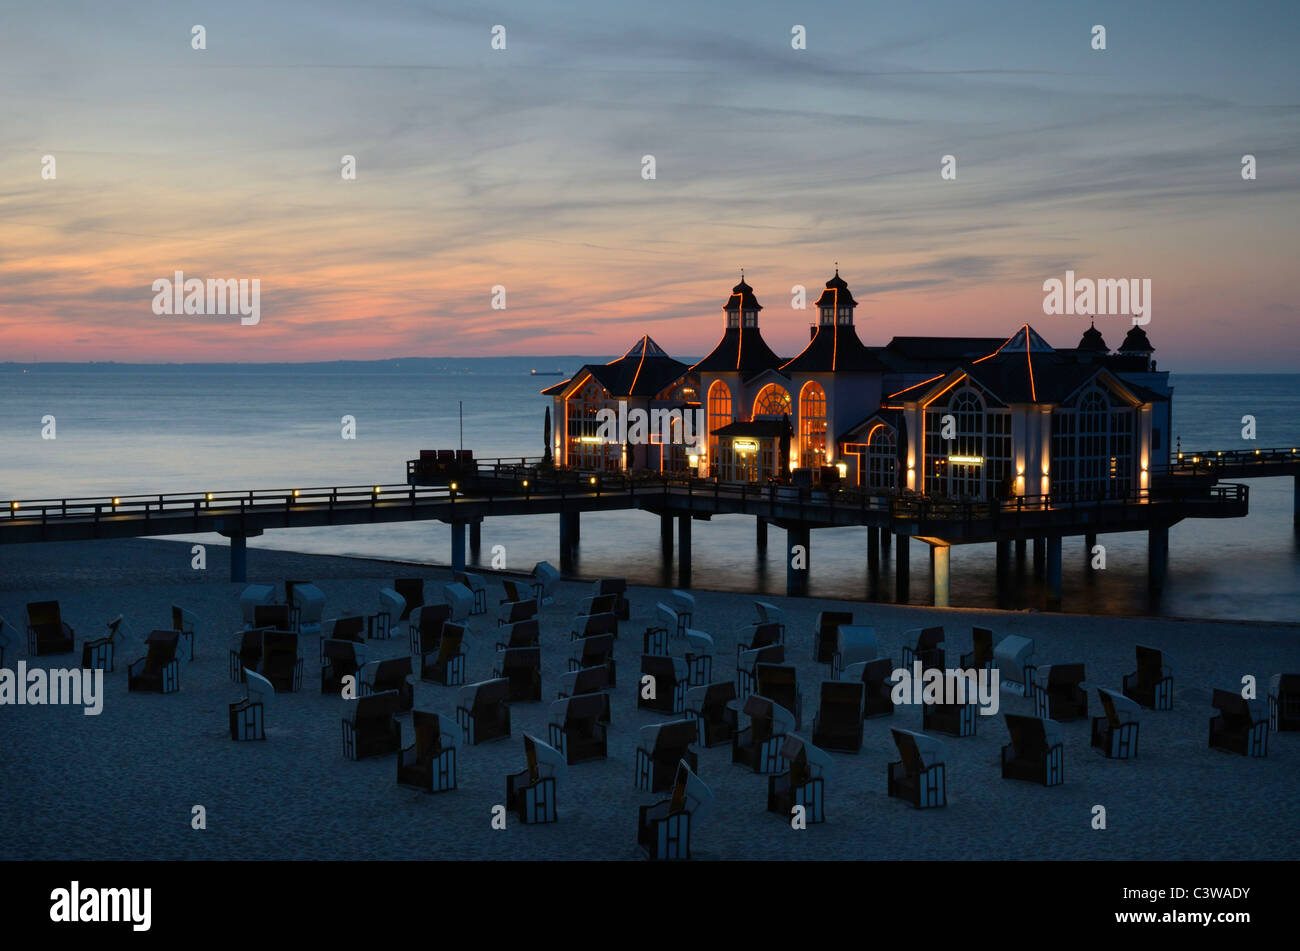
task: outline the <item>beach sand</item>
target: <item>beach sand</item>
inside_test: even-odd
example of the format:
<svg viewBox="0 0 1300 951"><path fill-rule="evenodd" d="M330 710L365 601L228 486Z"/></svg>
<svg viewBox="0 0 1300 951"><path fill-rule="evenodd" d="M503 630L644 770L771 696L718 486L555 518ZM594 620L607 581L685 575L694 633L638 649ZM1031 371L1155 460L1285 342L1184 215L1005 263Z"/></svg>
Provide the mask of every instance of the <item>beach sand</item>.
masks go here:
<svg viewBox="0 0 1300 951"><path fill-rule="evenodd" d="M136 641L118 654L116 672L106 675L103 715L84 716L80 707L1 706L0 859L630 859L640 856L635 844L637 806L667 797L638 792L632 782L638 727L667 719L635 709L642 631L653 623L661 589L631 587L632 618L621 624L608 760L570 766L558 786L559 822L492 830L491 806L504 802L506 774L523 769L522 733L545 739L548 708L569 654L570 622L590 583L565 581L541 615L544 702L512 706L513 737L475 747L457 743L459 789L434 796L396 786L394 756L351 762L342 758L340 722L346 701L319 693L316 638L305 638L304 688L267 706L265 743L235 743L227 735L227 704L244 694L228 677L227 652L240 623L240 584L226 583L225 549L208 546L209 572L189 569L189 543L133 540L0 547L0 614L23 631L26 601L57 598L78 639L101 636L107 619L123 612L137 637L167 626L173 601L198 615L196 659L183 665L181 691L169 696L127 693L125 666L145 653ZM810 737L819 684L830 671L811 659L812 633L819 610L852 610L856 623L874 624L882 649L899 662L904 629L942 623L950 664L970 646L972 624L1036 639L1036 663L1086 662L1089 683L1118 689L1139 642L1166 649L1175 672L1175 710L1143 713L1139 759L1113 762L1090 748L1088 721L1065 723L1064 785L1051 788L1000 777L1000 748L1009 740L1002 716L980 717L975 738L945 737L948 807L923 812L886 795L886 766L898 758L889 728L921 729L921 708L901 705L894 716L867 720L860 754L836 755L824 796L827 822L800 830L765 809L767 779L730 762L730 747L699 748L700 775L717 799L691 836L696 859L1293 859L1300 841L1300 734L1270 734L1268 758L1250 759L1207 748L1211 689L1238 689L1244 674L1258 678L1261 699L1274 672L1300 670L1300 626L922 608L768 597L787 613L787 662L796 664L804 699L802 735ZM438 600L449 569L261 550L249 551L249 581L313 580L327 595L325 616L376 611L379 588L398 576L426 576L429 600ZM715 638L714 680L732 678L738 638L753 620L752 595L697 591L694 625ZM467 680L488 679L495 659L496 623L492 612L473 618ZM416 706L454 720L455 689L416 681ZM370 659L399 656L408 649L404 624L393 640L367 642ZM1030 701L1003 691L1000 713L1032 713ZM39 667L72 667L80 653L32 659ZM6 651L6 666L28 658L22 641ZM206 808L207 829L191 829L192 806ZM1107 829L1092 829L1093 806L1106 807ZM502 595L499 579L488 576L491 609ZM410 715L402 717L404 741L411 742Z"/></svg>

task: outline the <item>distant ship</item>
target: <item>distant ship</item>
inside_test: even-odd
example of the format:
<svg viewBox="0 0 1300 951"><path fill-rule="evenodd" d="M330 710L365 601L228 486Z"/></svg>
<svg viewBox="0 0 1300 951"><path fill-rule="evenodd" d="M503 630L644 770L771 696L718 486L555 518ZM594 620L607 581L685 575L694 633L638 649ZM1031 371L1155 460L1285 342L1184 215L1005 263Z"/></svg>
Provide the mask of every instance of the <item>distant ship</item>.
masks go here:
<svg viewBox="0 0 1300 951"><path fill-rule="evenodd" d="M540 371L536 369L531 369L530 374L534 376L565 376L564 371L559 370L553 371Z"/></svg>

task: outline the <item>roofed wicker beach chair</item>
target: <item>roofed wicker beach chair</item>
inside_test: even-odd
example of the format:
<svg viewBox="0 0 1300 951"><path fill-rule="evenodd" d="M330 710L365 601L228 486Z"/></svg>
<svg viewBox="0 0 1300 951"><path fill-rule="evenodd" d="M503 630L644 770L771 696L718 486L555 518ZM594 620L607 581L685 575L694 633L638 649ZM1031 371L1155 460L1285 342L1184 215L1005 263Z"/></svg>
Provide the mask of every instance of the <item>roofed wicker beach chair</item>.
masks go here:
<svg viewBox="0 0 1300 951"><path fill-rule="evenodd" d="M493 672L493 677L506 679L509 684L508 699L512 702L540 702L542 697L541 654L540 647L506 649L496 654L496 666Z"/></svg>
<svg viewBox="0 0 1300 951"><path fill-rule="evenodd" d="M1104 716L1092 718L1091 745L1101 750L1107 758L1128 759L1137 758L1141 712L1141 706L1133 700L1118 693L1098 687L1097 693Z"/></svg>
<svg viewBox="0 0 1300 951"><path fill-rule="evenodd" d="M728 705L736 700L735 682L724 681L690 688L687 692L684 711L687 717L696 720L700 740L706 748L728 743L735 729L737 719L734 707Z"/></svg>
<svg viewBox="0 0 1300 951"><path fill-rule="evenodd" d="M347 676L357 678L366 661L365 645L355 641L325 638L321 642L321 694L341 694L343 689L343 678ZM352 686L356 688L355 678Z"/></svg>
<svg viewBox="0 0 1300 951"><path fill-rule="evenodd" d="M687 629L692 625L695 608L694 596L685 591L674 589L669 594L667 602L656 602L656 613L672 637L684 638Z"/></svg>
<svg viewBox="0 0 1300 951"><path fill-rule="evenodd" d="M487 588L485 579L480 574L462 571L454 574L453 581L462 585L472 593L473 603L471 614L475 616L487 613Z"/></svg>
<svg viewBox="0 0 1300 951"><path fill-rule="evenodd" d="M698 756L690 747L698 738L695 721L690 719L677 719L640 728L635 756L635 785L637 789L648 792L658 792L670 787L675 778L677 763L684 760L692 770L698 770Z"/></svg>
<svg viewBox="0 0 1300 951"><path fill-rule="evenodd" d="M650 805L641 805L638 810L638 845L650 860L690 860L690 837L692 828L696 827L713 803L714 797L710 789L695 773L685 761L679 761L670 798Z"/></svg>
<svg viewBox="0 0 1300 951"><path fill-rule="evenodd" d="M155 630L146 638L147 652L146 657L128 665L128 691L151 692L166 694L177 692L180 687L180 662L177 656L180 632L167 630Z"/></svg>
<svg viewBox="0 0 1300 951"><path fill-rule="evenodd" d="M614 615L616 610L618 598L613 594L594 594L580 600L576 614L580 618L591 615L608 614ZM599 581L595 585L599 587Z"/></svg>
<svg viewBox="0 0 1300 951"><path fill-rule="evenodd" d="M274 586L265 584L249 584L241 591L240 598L241 615L246 628L258 627L255 615L255 609L260 606L274 605L276 593Z"/></svg>
<svg viewBox="0 0 1300 951"><path fill-rule="evenodd" d="M630 620L630 602L626 595L627 589L627 582L625 578L618 578L604 578L597 580L594 584L594 594L598 596L613 596L615 600L613 611L620 620Z"/></svg>
<svg viewBox="0 0 1300 951"><path fill-rule="evenodd" d="M473 745L493 740L508 738L511 734L510 710L508 704L510 684L507 679L499 678L462 686L458 693L456 717L466 742Z"/></svg>
<svg viewBox="0 0 1300 951"><path fill-rule="evenodd" d="M608 691L608 669L604 667L595 667L561 674L559 678L560 686L556 699L566 699L570 697L595 695L600 697L603 707L601 722L610 725L612 716L612 707L610 695Z"/></svg>
<svg viewBox="0 0 1300 951"><path fill-rule="evenodd" d="M344 758L354 760L397 752L401 747L400 726L396 718L399 699L396 691L388 691L357 698L348 704L348 714L342 720Z"/></svg>
<svg viewBox="0 0 1300 951"><path fill-rule="evenodd" d="M574 671L589 667L607 666L609 671L609 686L615 686L614 647L614 639L612 635L607 634L583 638L573 645L568 663L568 671Z"/></svg>
<svg viewBox="0 0 1300 951"><path fill-rule="evenodd" d="M1271 679L1268 697L1270 728L1275 732L1300 731L1300 674L1276 674Z"/></svg>
<svg viewBox="0 0 1300 951"><path fill-rule="evenodd" d="M995 643L994 650L994 664L998 671L1000 685L1027 697L1034 677L1035 667L1033 662L1034 648L1034 641L1030 638L1017 635L1007 635Z"/></svg>
<svg viewBox="0 0 1300 951"><path fill-rule="evenodd" d="M560 572L547 562L543 561L535 565L532 574L532 594L539 607L553 603L555 587L561 577Z"/></svg>
<svg viewBox="0 0 1300 951"><path fill-rule="evenodd" d="M537 605L535 601L527 600L523 601L503 601L499 606L497 614L498 626L508 625L532 618L537 617Z"/></svg>
<svg viewBox="0 0 1300 951"><path fill-rule="evenodd" d="M757 666L761 663L778 664L784 662L784 646L774 645L754 650L742 651L738 656L735 681L738 699L742 700L757 690Z"/></svg>
<svg viewBox="0 0 1300 951"><path fill-rule="evenodd" d="M406 712L412 709L414 700L412 666L410 655L400 657L374 661L367 664L362 668L359 679L359 696L366 696L391 690L398 694L398 712Z"/></svg>
<svg viewBox="0 0 1300 951"><path fill-rule="evenodd" d="M1031 687L1031 696L1035 704L1035 711L1038 716L1065 722L1088 717L1087 691L1083 685L1086 678L1084 663L1046 665L1037 668Z"/></svg>
<svg viewBox="0 0 1300 951"><path fill-rule="evenodd" d="M27 648L29 656L42 656L73 652L74 648L75 633L72 627L62 620L59 601L27 602Z"/></svg>
<svg viewBox="0 0 1300 951"><path fill-rule="evenodd" d="M1124 676L1122 689L1123 695L1147 708L1162 711L1173 710L1173 678L1171 668L1166 664L1167 658L1161 650L1136 644L1137 671Z"/></svg>
<svg viewBox="0 0 1300 951"><path fill-rule="evenodd" d="M742 763L756 773L768 774L776 772L780 768L779 752L785 737L796 732L796 723L792 712L768 698L757 694L750 694L739 709L737 728L732 737L732 763Z"/></svg>
<svg viewBox="0 0 1300 951"><path fill-rule="evenodd" d="M291 614L289 606L281 604L254 605L253 612L254 620L253 629L271 629L285 631L291 630Z"/></svg>
<svg viewBox="0 0 1300 951"><path fill-rule="evenodd" d="M426 604L413 610L408 620L408 638L411 655L420 656L427 650L432 651L436 649L442 633L443 625L451 619L451 606L445 604Z"/></svg>
<svg viewBox="0 0 1300 951"><path fill-rule="evenodd" d="M197 615L173 603L170 610L171 616L171 629L181 631L181 658L191 662L194 658L195 627L197 622Z"/></svg>
<svg viewBox="0 0 1300 951"><path fill-rule="evenodd" d="M840 679L840 673L849 666L874 660L881 655L874 627L855 625L840 625L836 632L836 638L834 652L831 657L832 679Z"/></svg>
<svg viewBox="0 0 1300 951"><path fill-rule="evenodd" d="M279 630L263 630L259 672L273 684L275 690L281 692L293 692L299 690L302 684L303 662L299 644L299 636L296 632Z"/></svg>
<svg viewBox="0 0 1300 951"><path fill-rule="evenodd" d="M422 650L420 657L420 680L450 686L457 686L465 684L467 656L467 629L464 625L447 622L442 625L441 635L436 645Z"/></svg>
<svg viewBox="0 0 1300 951"><path fill-rule="evenodd" d="M476 599L472 590L464 584L457 582L453 582L443 586L443 596L449 610L449 619L456 622L467 621L475 612Z"/></svg>
<svg viewBox="0 0 1300 951"><path fill-rule="evenodd" d="M670 655L668 628L661 626L652 626L646 628L643 635L643 648L642 653L663 656Z"/></svg>
<svg viewBox="0 0 1300 951"><path fill-rule="evenodd" d="M271 682L254 670L244 670L245 696L242 700L229 704L228 718L231 739L236 741L265 740L265 708L272 700L275 690Z"/></svg>
<svg viewBox="0 0 1300 951"><path fill-rule="evenodd" d="M442 729L442 722L437 714L414 709L412 716L414 739L412 745L398 749L396 784L415 788L431 793L453 790L457 787L455 737Z"/></svg>
<svg viewBox="0 0 1300 951"><path fill-rule="evenodd" d="M794 665L780 665L761 662L755 665L756 691L761 695L770 699L795 715L795 730L800 729L802 720L802 693L797 684L797 671Z"/></svg>
<svg viewBox="0 0 1300 951"><path fill-rule="evenodd" d="M566 766L563 755L556 749L529 734L523 734L526 768L517 774L508 775L506 781L507 808L515 812L524 824L545 824L557 821L557 779L564 774Z"/></svg>
<svg viewBox="0 0 1300 951"><path fill-rule="evenodd" d="M366 637L373 639L388 639L394 636L406 609L405 598L392 588L381 588L379 592L379 607L377 613L366 616Z"/></svg>
<svg viewBox="0 0 1300 951"><path fill-rule="evenodd" d="M4 668L5 650L12 650L15 638L19 636L18 631L0 615L0 668ZM14 631L14 636L11 637L6 631L6 629Z"/></svg>
<svg viewBox="0 0 1300 951"><path fill-rule="evenodd" d="M422 606L425 602L424 587L425 583L423 578L396 578L391 589L403 598L403 605L400 615L394 619L394 623L408 619L412 611Z"/></svg>
<svg viewBox="0 0 1300 951"><path fill-rule="evenodd" d="M569 765L590 760L604 760L607 756L607 726L604 721L608 697L598 693L590 693L557 700L550 704L548 727L550 744L559 750Z"/></svg>
<svg viewBox="0 0 1300 951"><path fill-rule="evenodd" d="M962 669L979 669L992 670L994 663L994 634L991 629L980 627L972 627L972 639L973 647L971 652L960 655L960 665Z"/></svg>
<svg viewBox="0 0 1300 951"><path fill-rule="evenodd" d="M825 782L830 770L831 760L829 754L793 734L787 734L781 744L779 753L785 771L769 776L766 811L780 815L788 821L796 814L796 807L803 807L805 823L814 824L825 822L824 804Z"/></svg>
<svg viewBox="0 0 1300 951"><path fill-rule="evenodd" d="M828 750L856 754L861 748L863 736L863 721L865 685L860 681L825 681L821 684L819 707L813 721L813 743Z"/></svg>
<svg viewBox="0 0 1300 951"><path fill-rule="evenodd" d="M263 645L263 636L267 629L253 628L237 632L233 637L228 659L228 671L232 682L243 683L243 669L260 670Z"/></svg>
<svg viewBox="0 0 1300 951"><path fill-rule="evenodd" d="M525 593L525 586L523 582L507 579L502 580L505 597L499 601L499 604L504 604L522 601L529 600Z"/></svg>
<svg viewBox="0 0 1300 951"><path fill-rule="evenodd" d="M1268 719L1267 708L1261 701L1244 699L1238 692L1215 689L1213 693L1212 705L1219 712L1210 720L1209 747L1252 757L1266 757L1268 744Z"/></svg>
<svg viewBox="0 0 1300 951"><path fill-rule="evenodd" d="M689 667L683 658L644 654L641 658L641 675L637 697L637 707L663 714L680 714L684 712L686 691L688 687ZM646 677L653 678L647 682Z"/></svg>
<svg viewBox="0 0 1300 951"><path fill-rule="evenodd" d="M740 637L737 644L737 660L741 653L770 647L780 649L773 652L773 662L784 662L784 642L785 628L784 624L777 622L763 622L752 626L749 632L749 642Z"/></svg>
<svg viewBox="0 0 1300 951"><path fill-rule="evenodd" d="M969 675L976 672L969 668L962 668L953 673L962 675L960 679L952 679L954 687L963 691L963 696L959 699L955 697L950 702L944 689L936 702L922 702L922 728L926 731L939 732L957 737L976 736L979 717L978 702L978 682L971 679Z"/></svg>
<svg viewBox="0 0 1300 951"><path fill-rule="evenodd" d="M365 618L359 615L349 615L332 619L322 623L322 629L325 637L340 640L347 640L359 643L364 642Z"/></svg>
<svg viewBox="0 0 1300 951"><path fill-rule="evenodd" d="M893 695L894 679L894 666L892 658L883 657L864 663L851 664L841 672L840 679L847 681L861 681L864 685L864 719L880 716L893 715L895 707Z"/></svg>
<svg viewBox="0 0 1300 951"><path fill-rule="evenodd" d="M781 643L785 642L785 630L786 626L784 612L772 603L764 601L754 601L753 604L755 609L756 619L754 623L755 627L767 624L778 624L781 630Z"/></svg>
<svg viewBox="0 0 1300 951"><path fill-rule="evenodd" d="M107 635L100 638L83 642L81 658L81 668L89 670L100 669L110 672L115 670L115 655L118 647L125 639L120 632L124 617L120 615L107 623ZM3 638L4 621L0 617L0 638ZM3 666L3 651L0 647L0 666Z"/></svg>
<svg viewBox="0 0 1300 951"><path fill-rule="evenodd" d="M540 626L537 618L533 617L525 620L516 622L508 626L504 632L499 632L498 636L504 635L506 639L497 641L495 647L499 652L511 648L534 647L540 646Z"/></svg>
<svg viewBox="0 0 1300 951"><path fill-rule="evenodd" d="M291 620L291 628L304 636L320 636L322 632L322 622L325 603L325 594L318 586L308 583L300 583L293 586Z"/></svg>
<svg viewBox="0 0 1300 951"><path fill-rule="evenodd" d="M818 614L816 628L814 632L813 659L820 663L831 663L836 649L839 628L843 625L853 625L853 612L833 611L823 611Z"/></svg>
<svg viewBox="0 0 1300 951"><path fill-rule="evenodd" d="M889 764L887 774L887 791L889 796L903 799L917 808L932 808L946 806L946 779L943 743L937 739L914 731L891 729L893 738L900 755L900 760Z"/></svg>
<svg viewBox="0 0 1300 951"><path fill-rule="evenodd" d="M686 648L684 655L688 670L688 686L706 685L712 681L712 668L714 645L713 636L694 628L688 628L686 632Z"/></svg>
<svg viewBox="0 0 1300 951"><path fill-rule="evenodd" d="M1060 785L1063 781L1063 733L1059 724L1054 720L1006 713L1004 717L1012 742L1002 747L1002 777L1032 781L1047 786Z"/></svg>
<svg viewBox="0 0 1300 951"><path fill-rule="evenodd" d="M611 612L594 614L580 615L575 618L570 634L572 640L594 636L607 635L617 637L618 631L618 618Z"/></svg>
<svg viewBox="0 0 1300 951"><path fill-rule="evenodd" d="M944 668L946 661L944 647L944 630L942 626L908 629L901 634L905 642L902 651L902 667L912 669L916 661L920 660L923 670L934 668ZM909 647L906 643L915 637L915 647Z"/></svg>

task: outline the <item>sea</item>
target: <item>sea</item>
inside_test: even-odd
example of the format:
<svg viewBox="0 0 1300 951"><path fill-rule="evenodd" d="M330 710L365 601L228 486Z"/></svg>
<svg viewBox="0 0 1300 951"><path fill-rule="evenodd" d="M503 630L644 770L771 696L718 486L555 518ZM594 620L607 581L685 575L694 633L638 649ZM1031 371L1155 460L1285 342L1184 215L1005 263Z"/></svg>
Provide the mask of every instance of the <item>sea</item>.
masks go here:
<svg viewBox="0 0 1300 951"><path fill-rule="evenodd" d="M162 493L404 483L406 462L423 449L468 447L478 458L540 456L547 399L538 392L599 356L429 359L305 364L0 364L0 501ZM1063 609L1067 612L1293 622L1300 619L1300 538L1293 523L1292 478L1250 479L1250 511L1247 518L1187 520L1171 528L1169 573L1163 593L1153 600L1146 586L1146 536L1142 533L1103 535L1106 569L1089 571L1083 538L1065 539ZM1300 375L1174 374L1174 434L1186 450L1300 446ZM723 515L694 525L692 586L700 589L784 594L783 539L774 526L765 555L757 552L753 519ZM450 562L450 530L439 522L276 530L250 541L249 546L440 565ZM647 512L585 513L575 571L583 577L624 576L634 584L673 584L660 558L658 517ZM889 578L870 576L865 528L815 530L810 547L810 594L827 598L890 601L894 590ZM952 549L950 599L952 606L1041 609L1046 594L1027 565L1010 598L996 591L993 545L964 545ZM497 545L508 569L526 571L540 559L558 563L558 516L491 518L483 524L481 557L486 567ZM928 549L912 544L911 601L925 604L929 593ZM1255 417L1256 440L1243 439L1243 415ZM344 416L355 420L355 439L343 439ZM218 535L181 537L221 545ZM256 573L256 551L249 554L250 572Z"/></svg>

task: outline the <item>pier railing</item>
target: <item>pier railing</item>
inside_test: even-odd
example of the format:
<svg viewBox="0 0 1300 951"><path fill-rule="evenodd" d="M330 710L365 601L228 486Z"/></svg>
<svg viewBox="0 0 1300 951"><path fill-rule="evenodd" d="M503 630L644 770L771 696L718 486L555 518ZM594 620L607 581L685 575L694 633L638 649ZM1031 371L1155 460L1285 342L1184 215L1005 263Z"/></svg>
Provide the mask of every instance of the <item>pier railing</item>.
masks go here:
<svg viewBox="0 0 1300 951"><path fill-rule="evenodd" d="M1227 468L1238 470L1259 468L1262 472L1283 467L1300 469L1300 447L1230 450L1182 451L1177 453L1176 461L1167 465L1152 467L1161 474L1198 473L1208 474Z"/></svg>

